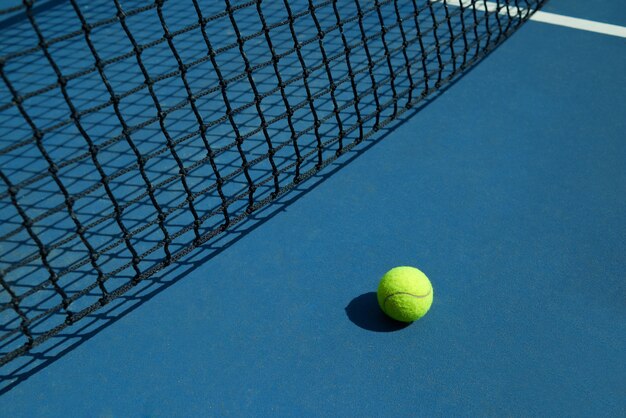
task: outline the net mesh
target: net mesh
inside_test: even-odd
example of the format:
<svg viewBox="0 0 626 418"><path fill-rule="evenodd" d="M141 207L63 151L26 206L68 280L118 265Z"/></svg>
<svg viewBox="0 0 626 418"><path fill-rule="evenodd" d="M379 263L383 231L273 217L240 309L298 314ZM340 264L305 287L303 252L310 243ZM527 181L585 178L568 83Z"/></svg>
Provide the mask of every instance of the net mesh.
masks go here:
<svg viewBox="0 0 626 418"><path fill-rule="evenodd" d="M308 178L466 70L518 28L544 1L419 1L415 0L241 1L185 0L167 1L75 0L39 2L28 0L0 12L0 273L0 365L14 359L117 297L157 271L169 265Z"/></svg>

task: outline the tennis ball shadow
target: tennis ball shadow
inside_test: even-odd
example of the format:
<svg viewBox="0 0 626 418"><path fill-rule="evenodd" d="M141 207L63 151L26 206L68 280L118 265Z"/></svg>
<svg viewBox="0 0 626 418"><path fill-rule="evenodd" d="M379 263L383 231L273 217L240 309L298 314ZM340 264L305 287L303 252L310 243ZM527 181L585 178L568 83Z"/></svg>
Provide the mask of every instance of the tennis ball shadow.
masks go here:
<svg viewBox="0 0 626 418"><path fill-rule="evenodd" d="M345 308L347 315L351 322L360 327L367 330L377 332L391 332L400 330L411 324L393 320L384 314L378 304L376 292L370 292L361 295L353 299Z"/></svg>

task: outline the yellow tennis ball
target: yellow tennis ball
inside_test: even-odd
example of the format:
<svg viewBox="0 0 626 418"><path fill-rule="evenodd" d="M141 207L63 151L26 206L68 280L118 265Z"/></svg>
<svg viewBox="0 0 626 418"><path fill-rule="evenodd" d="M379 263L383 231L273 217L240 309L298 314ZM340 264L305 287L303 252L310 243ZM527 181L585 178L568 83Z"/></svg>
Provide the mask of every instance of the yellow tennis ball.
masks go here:
<svg viewBox="0 0 626 418"><path fill-rule="evenodd" d="M433 298L433 289L429 280L425 274L416 268L403 266L394 268L387 272L383 277L380 282L377 293L379 305L385 314L398 321L405 322L412 322L424 316L428 311L432 304Z"/></svg>

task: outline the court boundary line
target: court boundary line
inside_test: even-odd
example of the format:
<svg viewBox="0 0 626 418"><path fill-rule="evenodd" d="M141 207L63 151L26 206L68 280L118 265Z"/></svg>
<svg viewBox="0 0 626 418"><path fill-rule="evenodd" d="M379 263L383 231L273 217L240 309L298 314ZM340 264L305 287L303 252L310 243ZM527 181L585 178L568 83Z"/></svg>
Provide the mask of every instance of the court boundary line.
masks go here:
<svg viewBox="0 0 626 418"><path fill-rule="evenodd" d="M618 25L611 24L585 19L572 17L538 10L530 18L530 20L543 23L607 35L617 37L626 38L626 27ZM524 16L530 12L526 9L510 6L509 7L490 1L484 1L475 4L476 9L482 11L497 12L504 15L508 15L515 17L519 14ZM431 0L432 3L438 3L442 2L455 7L472 7L471 0Z"/></svg>

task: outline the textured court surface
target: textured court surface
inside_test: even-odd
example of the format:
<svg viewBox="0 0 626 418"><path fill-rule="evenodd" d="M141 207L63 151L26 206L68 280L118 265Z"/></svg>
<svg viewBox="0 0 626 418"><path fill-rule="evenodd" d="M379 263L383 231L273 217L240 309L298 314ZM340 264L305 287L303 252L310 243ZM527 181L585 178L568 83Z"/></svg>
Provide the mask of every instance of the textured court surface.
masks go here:
<svg viewBox="0 0 626 418"><path fill-rule="evenodd" d="M64 416L315 415L412 415L615 416L624 415L626 308L624 266L626 262L626 151L624 114L626 43L621 39L531 22L437 99L357 154L348 162L329 167L319 176L220 240L194 253L100 315L98 324L108 324L92 336L89 327L31 362L43 365L15 383L4 369L0 411L2 416ZM372 294L379 278L391 265L416 264L430 276L437 296L427 317L409 327L398 327L380 317ZM604 2L616 12L607 17L583 3L552 0L547 11L623 25L624 9Z"/></svg>

